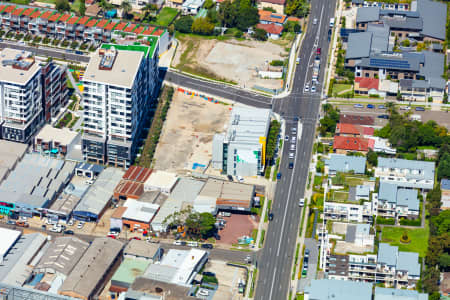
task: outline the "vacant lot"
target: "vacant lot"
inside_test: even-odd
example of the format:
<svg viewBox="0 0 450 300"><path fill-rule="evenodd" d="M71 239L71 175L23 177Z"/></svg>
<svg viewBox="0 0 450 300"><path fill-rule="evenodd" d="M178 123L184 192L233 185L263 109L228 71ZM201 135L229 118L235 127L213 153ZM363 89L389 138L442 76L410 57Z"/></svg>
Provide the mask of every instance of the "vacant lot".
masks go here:
<svg viewBox="0 0 450 300"><path fill-rule="evenodd" d="M173 20L176 16L178 12L178 10L174 8L166 7L164 7L158 15L156 20L156 24L163 26L168 26Z"/></svg>
<svg viewBox="0 0 450 300"><path fill-rule="evenodd" d="M180 70L202 76L224 81L235 83L243 87L251 88L256 85L274 89L282 87L282 79L262 79L257 77L257 70L275 70L268 64L274 60L283 60L287 58L288 53L286 47L290 47L290 41L286 40L277 41L276 44L271 42L266 42L250 41L246 40L242 41L235 40L221 41L214 39L206 39L198 37L188 36L179 36L180 43L173 61L172 65Z"/></svg>
<svg viewBox="0 0 450 300"><path fill-rule="evenodd" d="M192 169L194 163L207 166L212 156L212 140L215 133L223 132L224 126L228 123L230 106L219 103L215 104L196 96L189 96L177 91L174 95L154 157L156 169L166 170L183 174Z"/></svg>
<svg viewBox="0 0 450 300"><path fill-rule="evenodd" d="M429 230L428 222L427 220L425 228L409 229L398 227L384 227L382 231L382 242L388 243L394 246L398 246L400 251L418 252L420 257L425 257L427 249L428 242ZM404 244L399 241L401 237L405 231L407 232L409 237L412 241L408 244Z"/></svg>
<svg viewBox="0 0 450 300"><path fill-rule="evenodd" d="M253 229L256 229L259 221L258 219L249 215L234 214L230 217L225 217L226 222L225 228L219 231L219 235L221 236L221 240L217 241L218 244L225 244L230 245L238 243L238 239L244 236L252 236Z"/></svg>

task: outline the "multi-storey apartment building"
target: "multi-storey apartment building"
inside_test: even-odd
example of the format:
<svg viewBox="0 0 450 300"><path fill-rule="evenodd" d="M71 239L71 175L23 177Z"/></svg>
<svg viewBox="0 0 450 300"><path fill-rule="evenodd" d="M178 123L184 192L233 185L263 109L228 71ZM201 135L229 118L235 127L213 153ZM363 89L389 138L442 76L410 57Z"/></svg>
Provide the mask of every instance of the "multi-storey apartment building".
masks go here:
<svg viewBox="0 0 450 300"><path fill-rule="evenodd" d="M138 139L142 128L142 123L152 100L158 78L158 39L154 37L151 46L129 46L105 44L92 56L83 78L84 90L84 110L83 114L84 132L82 139L82 147L84 159L90 161L128 168L136 157Z"/></svg>
<svg viewBox="0 0 450 300"><path fill-rule="evenodd" d="M28 143L36 131L41 127L44 122L50 122L51 118L55 116L60 108L68 102L68 90L66 86L66 75L65 68L55 64L51 61L40 61L35 59L31 53L7 48L0 52L0 103L1 135L3 139L26 143Z"/></svg>
<svg viewBox="0 0 450 300"><path fill-rule="evenodd" d="M357 255L336 255L332 254L327 256L326 270L328 278L332 279L382 283L388 286L399 288L414 288L416 283L420 278L420 266L418 253L412 252L406 252L398 251L398 246L391 246L385 243L380 243L377 254Z"/></svg>
<svg viewBox="0 0 450 300"><path fill-rule="evenodd" d="M370 201L365 201L361 204L357 203L353 203L347 202L348 203L336 202L332 202L326 201L324 204L324 218L330 220L350 222L365 223L372 223L373 219L373 215L375 214L374 208L374 204Z"/></svg>
<svg viewBox="0 0 450 300"><path fill-rule="evenodd" d="M379 216L391 218L402 217L412 219L418 218L419 214L420 206L420 202L418 198L418 191L414 189L399 188L396 184L393 184L385 182L381 182L378 195L378 204L377 208Z"/></svg>

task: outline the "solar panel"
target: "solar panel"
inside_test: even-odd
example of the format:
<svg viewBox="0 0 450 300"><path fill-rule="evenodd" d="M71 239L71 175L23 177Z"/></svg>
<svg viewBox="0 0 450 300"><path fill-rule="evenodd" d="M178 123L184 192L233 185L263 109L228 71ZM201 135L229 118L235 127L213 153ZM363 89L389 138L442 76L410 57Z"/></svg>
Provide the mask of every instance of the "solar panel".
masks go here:
<svg viewBox="0 0 450 300"><path fill-rule="evenodd" d="M282 19L282 16L276 15L271 15L272 18L278 19Z"/></svg>
<svg viewBox="0 0 450 300"><path fill-rule="evenodd" d="M370 65L373 66L377 67L396 68L410 68L410 65L408 61L398 60L377 59L370 59Z"/></svg>

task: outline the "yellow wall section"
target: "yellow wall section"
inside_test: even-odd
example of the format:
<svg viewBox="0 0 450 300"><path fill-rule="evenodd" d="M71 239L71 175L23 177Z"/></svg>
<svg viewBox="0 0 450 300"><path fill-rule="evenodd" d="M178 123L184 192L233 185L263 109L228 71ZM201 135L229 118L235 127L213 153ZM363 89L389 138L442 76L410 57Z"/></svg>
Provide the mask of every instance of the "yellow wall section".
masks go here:
<svg viewBox="0 0 450 300"><path fill-rule="evenodd" d="M262 165L265 165L265 160L266 144L266 137L260 137L259 140L259 142L262 146L262 156L261 161Z"/></svg>

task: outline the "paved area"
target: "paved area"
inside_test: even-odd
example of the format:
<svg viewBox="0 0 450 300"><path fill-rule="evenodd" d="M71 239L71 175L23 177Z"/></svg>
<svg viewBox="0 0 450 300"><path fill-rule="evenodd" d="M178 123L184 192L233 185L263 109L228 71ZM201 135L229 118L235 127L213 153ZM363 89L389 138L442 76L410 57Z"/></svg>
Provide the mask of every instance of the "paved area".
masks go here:
<svg viewBox="0 0 450 300"><path fill-rule="evenodd" d="M306 277L301 279L300 280L297 286L297 292L303 293L306 286L310 285L311 281L315 278L317 269L318 257L319 253L318 246L318 242L315 240L310 238L306 238L308 239L305 239L305 252L308 248L310 252L309 256L308 269Z"/></svg>
<svg viewBox="0 0 450 300"><path fill-rule="evenodd" d="M229 245L238 243L238 239L245 235L251 237L253 229L257 228L258 224L258 220L255 218L249 215L232 214L232 217L223 217L227 222L224 229L219 231L219 235L221 236L221 240L216 242L219 244L229 244Z"/></svg>
<svg viewBox="0 0 450 300"><path fill-rule="evenodd" d="M234 299L232 300L244 299L243 295L238 293L238 287L239 281L245 282L245 269L226 265L226 262L218 260L209 260L206 266L204 271L212 272L216 274L216 278L218 279L219 285L212 299L216 300L227 299Z"/></svg>

